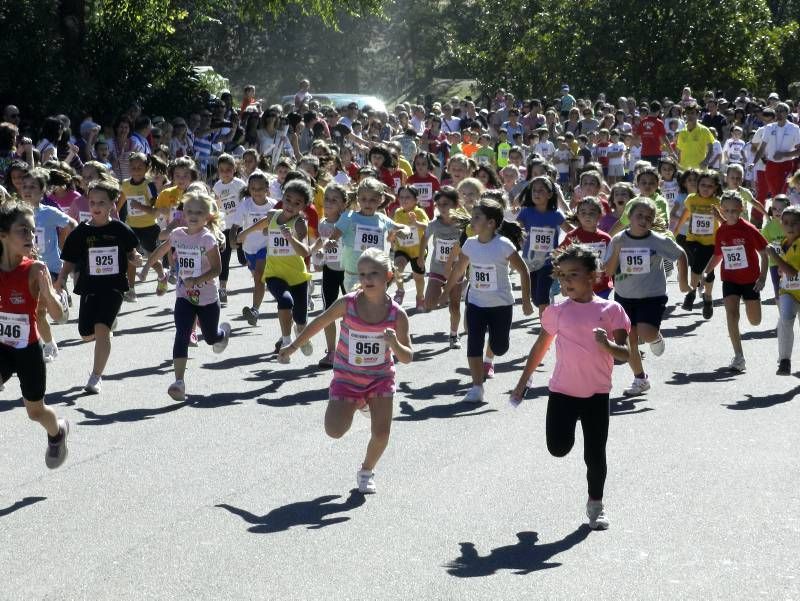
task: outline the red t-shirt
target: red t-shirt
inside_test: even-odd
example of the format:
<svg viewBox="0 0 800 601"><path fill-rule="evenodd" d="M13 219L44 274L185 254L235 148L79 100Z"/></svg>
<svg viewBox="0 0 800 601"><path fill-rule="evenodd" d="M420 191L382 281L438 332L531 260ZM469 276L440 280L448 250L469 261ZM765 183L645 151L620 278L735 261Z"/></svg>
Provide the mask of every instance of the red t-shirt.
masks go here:
<svg viewBox="0 0 800 601"><path fill-rule="evenodd" d="M755 226L747 221L740 219L735 225L721 224L716 232L715 245L715 255L722 255L721 280L739 284L752 284L760 277L760 258L758 253L768 245L767 241Z"/></svg>
<svg viewBox="0 0 800 601"><path fill-rule="evenodd" d="M652 116L648 116L640 121L635 130L635 134L640 137L642 144L641 156L661 156L661 142L666 133L664 123L656 117Z"/></svg>
<svg viewBox="0 0 800 601"><path fill-rule="evenodd" d="M30 269L35 262L26 256L16 268L8 272L0 270L0 318L0 345L21 349L37 342L39 338L36 316L38 300L31 295L29 283L29 275Z"/></svg>
<svg viewBox="0 0 800 601"><path fill-rule="evenodd" d="M601 265L605 257L607 249L611 241L611 236L601 230L594 232L589 232L579 227L567 233L559 248L564 248L576 243L587 245L599 255L598 261ZM605 273L599 270L598 272L599 276L592 289L596 294L612 288L612 281Z"/></svg>
<svg viewBox="0 0 800 601"><path fill-rule="evenodd" d="M609 164L608 153L609 142L598 142L596 145L596 156L598 161L602 166L607 168Z"/></svg>
<svg viewBox="0 0 800 601"><path fill-rule="evenodd" d="M418 191L418 206L424 209L430 219L434 219L434 204L433 197L440 188L439 178L429 173L425 178L415 173L407 179L406 183L410 186L414 186Z"/></svg>

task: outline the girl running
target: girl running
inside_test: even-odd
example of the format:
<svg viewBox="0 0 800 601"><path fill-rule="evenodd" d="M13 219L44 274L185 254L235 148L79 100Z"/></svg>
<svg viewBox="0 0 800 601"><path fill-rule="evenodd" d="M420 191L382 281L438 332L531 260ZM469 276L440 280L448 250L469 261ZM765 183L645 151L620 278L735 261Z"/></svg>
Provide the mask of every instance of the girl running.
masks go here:
<svg viewBox="0 0 800 601"><path fill-rule="evenodd" d="M394 249L395 282L397 289L393 300L401 306L405 294L403 278L403 273L407 265L411 265L412 275L416 291L416 310L424 310L424 287L425 261L427 253L427 247L422 247L420 243L424 235L425 229L429 221L427 214L423 209L417 206L417 190L412 186L401 186L396 196L400 206L394 213L393 220L398 224L408 227L410 235L396 239L393 245Z"/></svg>
<svg viewBox="0 0 800 601"><path fill-rule="evenodd" d="M532 314L530 282L526 265L517 253L517 247L503 233L515 237L520 243L523 235L518 225L503 221L503 205L494 200L483 199L473 209L471 224L475 236L468 238L462 246L460 254L448 277L443 293L444 298L449 298L452 292L459 284L470 266L470 283L467 295L466 317L468 337L467 356L473 385L462 400L479 404L484 398L484 381L486 377L483 356L484 345L488 332L488 346L493 356L502 356L508 351L510 343L510 330L512 325L514 300L509 275L509 266L520 273L523 313L527 316Z"/></svg>
<svg viewBox="0 0 800 601"><path fill-rule="evenodd" d="M333 377L330 387L330 396L325 417L325 431L331 438L340 438L350 429L354 413L358 409L369 414L371 422L371 436L363 463L357 473L357 487L362 494L376 492L374 469L388 443L392 419L392 405L395 388L395 372L393 356L403 363L410 363L414 357L409 337L407 315L385 292L393 276L392 264L383 250L372 247L365 250L357 261L360 289L341 298L318 317L292 342L281 349L281 362L288 363L290 356L327 325L341 318L341 330L335 356Z"/></svg>
<svg viewBox="0 0 800 601"><path fill-rule="evenodd" d="M781 276L778 303L779 314L778 329L779 366L776 375L791 375L791 358L794 340L794 326L800 307L800 278L798 274L800 270L800 206L791 206L784 209L780 219L785 233L785 240L779 247L773 246L768 247L769 256L776 262Z"/></svg>
<svg viewBox="0 0 800 601"><path fill-rule="evenodd" d="M267 241L267 254L262 278L278 306L278 317L282 338L276 346L276 352L291 341L292 322L298 335L306 326L308 306L307 302L308 284L311 276L306 267L305 259L311 252L304 242L308 233L306 223L302 213L313 200L313 191L307 183L301 180L294 180L287 183L283 189L282 208L270 212L264 217L243 230L238 236L237 240L242 241L253 231L262 231L266 233ZM308 356L314 351L310 340L301 347L302 353Z"/></svg>
<svg viewBox="0 0 800 601"><path fill-rule="evenodd" d="M233 155L223 154L218 157L217 171L219 178L212 188L219 209L222 213L225 221L225 227L224 232L226 243L221 255L221 272L219 276L219 299L222 306L227 305L227 286L232 250L236 245L231 235L231 226L229 222L233 219L242 198L241 193L248 185L242 180L235 176L236 164Z"/></svg>
<svg viewBox="0 0 800 601"><path fill-rule="evenodd" d="M781 245L785 239L785 234L781 222L782 213L790 204L788 198L784 195L778 195L771 200L767 222L761 230L762 235L766 238L767 242L772 245ZM774 297L777 303L779 296L779 292L780 276L777 264L773 258L769 256L769 270L774 292Z"/></svg>
<svg viewBox="0 0 800 601"><path fill-rule="evenodd" d="M587 468L588 498L586 509L590 528L598 530L608 529L609 525L603 502L607 471L606 452L610 411L609 398L614 360L627 361L631 352L626 341L632 324L619 303L600 298L592 293L599 272L595 254L579 246L572 245L554 259L554 267L566 300L546 308L542 316L542 329L530 352L525 366L511 395L511 404L520 405L533 374L544 358L554 339L556 343L556 362L550 382L546 418L546 435L548 451L555 457L567 456L574 444L576 423L580 420L584 439L584 458Z"/></svg>
<svg viewBox="0 0 800 601"><path fill-rule="evenodd" d="M219 215L215 200L207 194L196 192L189 192L182 198L183 214L187 226L175 228L170 232L168 242L160 246L150 257L149 264L154 267L169 252L175 252L178 276L174 317L176 331L173 349L173 366L176 381L168 388L169 397L182 403L186 398L185 374L190 339L195 323L199 323L205 342L212 347L215 353L222 353L228 345L231 329L228 323L219 324L220 310L216 280L221 270L221 260L219 246L226 241L218 223Z"/></svg>
<svg viewBox="0 0 800 601"><path fill-rule="evenodd" d="M662 355L665 349L665 342L660 333L660 326L668 298L666 290L666 277L663 266L663 260L678 261L678 279L681 292L689 289L686 281L687 261L685 253L670 237L652 231L655 221L657 227L665 227L660 219L654 202L648 198L638 197L630 203L630 224L626 229L613 237L608 258L605 266L606 273L614 279L615 299L623 307L631 322L629 364L634 375L633 384L622 392L627 396L639 395L650 389L650 382L644 370L639 349L639 340L649 343L651 350L656 357Z"/></svg>
<svg viewBox="0 0 800 601"><path fill-rule="evenodd" d="M35 224L33 210L21 202L10 201L0 204L0 291L0 355L0 391L15 372L18 376L24 404L29 418L43 426L48 436L48 445L45 457L46 466L51 469L59 467L67 457L68 420L57 418L53 410L45 404L46 370L44 357L37 326L37 307L44 307L53 319L60 320L65 308L52 286L47 266L31 258L34 248Z"/></svg>
<svg viewBox="0 0 800 601"><path fill-rule="evenodd" d="M635 190L631 184L626 182L618 182L612 188L608 198L609 210L600 219L598 223L598 228L604 232L609 233L621 217L627 204L636 196Z"/></svg>
<svg viewBox="0 0 800 601"><path fill-rule="evenodd" d="M597 277L593 287L593 293L604 299L608 299L611 292L611 281L608 275L601 270L611 239L610 235L598 229L598 223L602 210L602 206L596 198L584 196L578 204L576 210L576 216L578 223L578 227L568 233L559 247L561 252L573 245L580 245L594 254L598 263Z"/></svg>
<svg viewBox="0 0 800 601"><path fill-rule="evenodd" d="M440 180L432 173L439 165L438 161L433 154L423 151L417 154L413 160L413 173L407 180L407 184L414 187L418 193L417 197L419 206L426 212L429 220L434 218L434 198L440 187Z"/></svg>
<svg viewBox="0 0 800 601"><path fill-rule="evenodd" d="M670 216L670 230L676 233L675 238L679 245L685 250L686 239L686 235L688 231L688 223L685 222L679 229L675 227L678 221L685 210L685 201L688 196L697 192L697 181L700 174L700 170L693 168L682 171L679 177L679 193L676 198Z"/></svg>

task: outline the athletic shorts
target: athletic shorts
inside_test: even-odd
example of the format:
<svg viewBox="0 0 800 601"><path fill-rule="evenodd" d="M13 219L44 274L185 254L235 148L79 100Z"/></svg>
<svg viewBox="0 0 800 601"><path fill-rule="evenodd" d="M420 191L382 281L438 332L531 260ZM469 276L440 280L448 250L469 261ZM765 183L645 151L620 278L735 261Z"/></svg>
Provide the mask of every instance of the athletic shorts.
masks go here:
<svg viewBox="0 0 800 601"><path fill-rule="evenodd" d="M7 382L15 372L18 376L23 398L28 401L40 401L44 398L46 386L46 368L43 355L43 350L41 342L37 341L20 350L0 343L0 375L2 383Z"/></svg>
<svg viewBox="0 0 800 601"><path fill-rule="evenodd" d="M641 298L639 299L630 299L621 297L615 291L614 300L622 306L631 321L631 325L636 325L640 323L644 323L659 329L662 321L668 298L667 296Z"/></svg>
<svg viewBox="0 0 800 601"><path fill-rule="evenodd" d="M425 275L425 269L418 266L416 258L411 258L405 251L395 250L394 255L395 262L398 257L402 257L406 259L410 266L413 273L421 275Z"/></svg>
<svg viewBox="0 0 800 601"><path fill-rule="evenodd" d="M255 271L257 261L261 260L265 260L267 255L267 251L266 247L258 250L256 253L252 254L246 252L244 253L248 268L251 272Z"/></svg>
<svg viewBox="0 0 800 601"><path fill-rule="evenodd" d="M110 330L122 306L123 294L117 290L110 290L101 293L87 294L81 296L78 321L79 334L83 337L94 335L95 324L105 324Z"/></svg>
<svg viewBox="0 0 800 601"><path fill-rule="evenodd" d="M138 228L131 228L138 238L140 242L140 246L149 253L153 252L159 245L159 241L158 238L161 231L158 225L153 225L148 227Z"/></svg>
<svg viewBox="0 0 800 601"><path fill-rule="evenodd" d="M754 300L760 300L760 292L755 291L754 288L755 282L744 284L740 284L732 282L724 281L722 283L723 298L730 296L738 296L747 301Z"/></svg>
<svg viewBox="0 0 800 601"><path fill-rule="evenodd" d="M550 296L551 288L554 282L552 275L553 267L549 262L537 270L530 271L531 289L531 300L535 306L550 305Z"/></svg>
<svg viewBox="0 0 800 601"><path fill-rule="evenodd" d="M625 174L623 165L609 165L608 170L608 175L614 177L623 177Z"/></svg>
<svg viewBox="0 0 800 601"><path fill-rule="evenodd" d="M687 240L684 247L687 254L689 267L692 273L697 274L703 273L714 253L714 245L705 245L695 241L689 241Z"/></svg>

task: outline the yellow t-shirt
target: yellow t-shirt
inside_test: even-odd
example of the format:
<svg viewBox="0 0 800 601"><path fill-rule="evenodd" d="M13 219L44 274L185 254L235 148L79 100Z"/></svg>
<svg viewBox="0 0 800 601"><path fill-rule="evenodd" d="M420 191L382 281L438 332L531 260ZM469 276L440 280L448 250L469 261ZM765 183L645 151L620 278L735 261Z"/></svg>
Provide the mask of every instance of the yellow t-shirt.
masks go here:
<svg viewBox="0 0 800 601"><path fill-rule="evenodd" d="M694 129L690 131L687 129L681 130L678 134L676 146L680 151L680 166L682 169L693 168L698 168L707 155L708 149L708 145L713 143L715 139L713 135L708 128L698 123Z"/></svg>
<svg viewBox="0 0 800 601"><path fill-rule="evenodd" d="M393 246L394 250L403 252L413 259L419 257L419 244L424 235L429 220L427 215L423 209L417 207L413 210L418 226L412 229L412 235L402 240L399 237L395 239ZM397 223L403 225L410 225L411 222L408 214L403 208L399 208L394 212L393 220Z"/></svg>
<svg viewBox="0 0 800 601"><path fill-rule="evenodd" d="M685 201L685 208L688 213L688 226L686 238L687 241L693 241L708 246L713 246L715 242L715 236L718 225L717 219L713 209L715 207L719 208L720 199L716 197L708 198L704 198L694 193L688 196Z"/></svg>
<svg viewBox="0 0 800 601"><path fill-rule="evenodd" d="M324 188L319 185L315 185L313 203L320 220L324 217Z"/></svg>
<svg viewBox="0 0 800 601"><path fill-rule="evenodd" d="M165 208L172 209L166 219L166 223L168 224L174 220L176 216L176 210L185 192L176 186L171 186L171 187L163 189L156 199L155 203L155 207L161 209Z"/></svg>
<svg viewBox="0 0 800 601"><path fill-rule="evenodd" d="M781 273L779 294L789 294L800 302L800 273L793 278L789 278ZM800 271L800 239L796 239L788 248L785 245L781 258L795 269Z"/></svg>
<svg viewBox="0 0 800 601"><path fill-rule="evenodd" d="M411 177L413 174L413 169L411 164L403 157L399 155L398 160L398 168L405 173L406 177Z"/></svg>
<svg viewBox="0 0 800 601"><path fill-rule="evenodd" d="M154 199L149 188L148 181L144 180L137 184L133 184L130 179L126 179L120 185L121 191L125 196L127 207L127 211L126 224L133 228L142 228L151 227L156 224L156 218L154 214L150 214L137 209L132 206L131 201L137 201L142 204L152 207L154 204Z"/></svg>
<svg viewBox="0 0 800 601"><path fill-rule="evenodd" d="M266 282L267 278L277 278L283 280L290 286L294 286L310 280L312 276L307 270L304 257L297 255L290 243L284 239L277 219L282 213L281 209L272 213L267 230L267 255L262 280ZM285 223L296 236L295 227L298 217L294 217Z"/></svg>

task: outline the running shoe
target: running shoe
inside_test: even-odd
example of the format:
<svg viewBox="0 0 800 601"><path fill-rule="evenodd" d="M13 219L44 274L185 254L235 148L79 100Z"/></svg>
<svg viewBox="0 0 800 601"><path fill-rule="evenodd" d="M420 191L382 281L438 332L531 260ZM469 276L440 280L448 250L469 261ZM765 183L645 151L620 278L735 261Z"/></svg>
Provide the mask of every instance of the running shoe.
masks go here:
<svg viewBox="0 0 800 601"><path fill-rule="evenodd" d="M398 305L402 305L404 297L405 292L404 289L397 289L397 290L393 298L394 302L398 304Z"/></svg>
<svg viewBox="0 0 800 601"><path fill-rule="evenodd" d="M166 274L161 278L159 278L157 283L156 290L156 296L163 296L167 292L168 288L168 278Z"/></svg>
<svg viewBox="0 0 800 601"><path fill-rule="evenodd" d="M46 453L45 460L46 466L50 469L55 469L62 465L68 455L67 440L69 432L69 422L65 419L58 419L59 432L54 442L48 435L48 447Z"/></svg>
<svg viewBox="0 0 800 601"><path fill-rule="evenodd" d="M94 394L98 394L101 392L102 380L102 376L91 373L86 385L84 387L84 391Z"/></svg>
<svg viewBox="0 0 800 601"><path fill-rule="evenodd" d="M713 315L713 304L712 300L703 299L702 315L704 319L710 319Z"/></svg>
<svg viewBox="0 0 800 601"><path fill-rule="evenodd" d="M589 527L594 530L605 530L609 528L610 523L607 514L605 513L602 501L598 500L588 500L586 507L586 513L589 520Z"/></svg>
<svg viewBox="0 0 800 601"><path fill-rule="evenodd" d="M696 297L696 292L697 291L693 290L686 294L682 304L682 309L687 311L691 311L693 307Z"/></svg>
<svg viewBox="0 0 800 601"><path fill-rule="evenodd" d="M250 326L256 326L258 321L259 315L258 309L253 308L245 306L242 310L242 314L247 321Z"/></svg>
<svg viewBox="0 0 800 601"><path fill-rule="evenodd" d="M665 349L665 341L663 337L659 334L658 339L649 343L650 349L654 356L660 356L664 353Z"/></svg>
<svg viewBox="0 0 800 601"><path fill-rule="evenodd" d="M55 360L58 356L59 350L55 342L53 341L44 344L43 347L44 362L49 363Z"/></svg>
<svg viewBox="0 0 800 601"><path fill-rule="evenodd" d="M220 288L218 292L220 305L222 306L226 306L227 305L228 295L227 290L223 288Z"/></svg>
<svg viewBox="0 0 800 601"><path fill-rule="evenodd" d="M225 350L228 345L229 340L231 332L231 327L229 323L223 322L219 327L223 334L223 338L212 345L212 349L214 353L220 354Z"/></svg>
<svg viewBox="0 0 800 601"><path fill-rule="evenodd" d="M309 312L315 310L315 302L312 296L311 290L309 288L309 291L307 295L307 308Z"/></svg>
<svg viewBox="0 0 800 601"><path fill-rule="evenodd" d="M484 375L486 379L490 379L494 377L495 373L494 366L492 362L483 362Z"/></svg>
<svg viewBox="0 0 800 601"><path fill-rule="evenodd" d="M359 492L363 494L372 494L376 492L376 488L374 478L374 472L369 470L364 470L362 469L357 472L357 484Z"/></svg>
<svg viewBox="0 0 800 601"><path fill-rule="evenodd" d="M791 375L791 363L789 359L780 359L779 362L779 366L776 372L776 375Z"/></svg>
<svg viewBox="0 0 800 601"><path fill-rule="evenodd" d="M645 376L644 378L637 378L635 377L630 387L624 390L623 393L624 396L637 396L642 394L650 389L649 379Z"/></svg>
<svg viewBox="0 0 800 601"><path fill-rule="evenodd" d="M184 402L186 398L185 391L185 382L182 380L176 380L168 389L168 395L174 400L178 402Z"/></svg>
<svg viewBox="0 0 800 601"><path fill-rule="evenodd" d="M461 349L462 347L460 340L458 335L450 335L449 338L449 345L450 349Z"/></svg>
<svg viewBox="0 0 800 601"><path fill-rule="evenodd" d="M138 302L137 297L135 290L130 289L123 294L123 299L125 302L132 303L136 303Z"/></svg>
<svg viewBox="0 0 800 601"><path fill-rule="evenodd" d="M462 399L463 402L472 403L479 403L483 402L484 398L484 392L482 386L473 385Z"/></svg>
<svg viewBox="0 0 800 601"><path fill-rule="evenodd" d="M745 358L741 355L735 355L731 361L728 368L731 371L741 373L746 370L746 365Z"/></svg>

